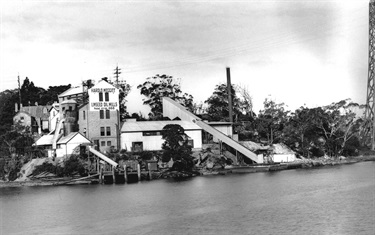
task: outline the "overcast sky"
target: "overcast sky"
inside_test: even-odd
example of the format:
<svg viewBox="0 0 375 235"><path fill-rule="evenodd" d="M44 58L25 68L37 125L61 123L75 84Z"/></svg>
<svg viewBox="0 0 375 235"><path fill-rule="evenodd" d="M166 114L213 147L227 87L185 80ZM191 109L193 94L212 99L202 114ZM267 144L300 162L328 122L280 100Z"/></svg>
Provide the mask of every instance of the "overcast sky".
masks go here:
<svg viewBox="0 0 375 235"><path fill-rule="evenodd" d="M103 77L113 78L113 70L118 65L122 70L121 77L133 86L129 99L129 112L148 112L141 107L142 99L136 86L155 74L167 74L180 79L182 90L193 95L197 103L208 99L217 84L226 82L226 66L231 68L232 83L247 86L253 98L256 113L262 108L264 99L269 98L286 103L291 111L305 104L309 107L325 105L347 98L365 104L368 62L368 0L347 0L327 1L301 0L245 1L62 1L1 1L0 90L17 88L17 74L23 79L27 77L37 86L44 87L70 84L79 85L82 80L91 79L98 80Z"/></svg>

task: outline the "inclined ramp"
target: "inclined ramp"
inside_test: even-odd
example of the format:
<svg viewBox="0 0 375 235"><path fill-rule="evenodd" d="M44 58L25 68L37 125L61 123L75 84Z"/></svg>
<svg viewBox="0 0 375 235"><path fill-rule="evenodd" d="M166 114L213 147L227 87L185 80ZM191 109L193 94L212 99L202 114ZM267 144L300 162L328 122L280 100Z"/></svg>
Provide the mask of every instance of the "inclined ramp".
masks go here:
<svg viewBox="0 0 375 235"><path fill-rule="evenodd" d="M90 146L89 147L89 151L98 157L102 160L111 165L114 167L116 167L119 165L116 162L106 156L100 152L96 150Z"/></svg>
<svg viewBox="0 0 375 235"><path fill-rule="evenodd" d="M185 107L171 99L167 97L163 97L163 116L168 117L171 119L178 117L182 120L186 121L190 121L195 123L205 131L209 133L218 139L242 154L253 161L257 163L261 163L263 159L259 159L257 155L239 143L211 126L190 112Z"/></svg>

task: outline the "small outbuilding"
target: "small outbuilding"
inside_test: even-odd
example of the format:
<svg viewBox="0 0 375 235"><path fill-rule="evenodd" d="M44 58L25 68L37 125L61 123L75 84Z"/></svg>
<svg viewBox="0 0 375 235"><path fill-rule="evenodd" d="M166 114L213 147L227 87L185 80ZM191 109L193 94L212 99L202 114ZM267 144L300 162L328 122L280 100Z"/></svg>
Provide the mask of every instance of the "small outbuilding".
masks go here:
<svg viewBox="0 0 375 235"><path fill-rule="evenodd" d="M34 144L34 146L38 146L46 150L48 154L48 157L61 157L68 156L76 154L81 154L85 146L92 144L85 136L78 132L72 132L65 136L60 135L57 140L57 148L55 152L52 147L54 139L54 135L52 134L45 135L38 139ZM56 156L55 154L56 151Z"/></svg>

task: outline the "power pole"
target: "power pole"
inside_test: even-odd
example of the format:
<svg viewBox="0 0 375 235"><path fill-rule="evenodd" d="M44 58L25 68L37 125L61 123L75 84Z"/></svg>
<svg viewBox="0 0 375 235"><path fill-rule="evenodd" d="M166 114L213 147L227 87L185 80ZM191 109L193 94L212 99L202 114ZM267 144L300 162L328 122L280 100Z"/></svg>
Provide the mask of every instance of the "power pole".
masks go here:
<svg viewBox="0 0 375 235"><path fill-rule="evenodd" d="M374 106L375 100L375 0L370 0L369 5L369 46L368 69L368 75L367 92L366 105L365 118L370 120L369 126L367 128L367 134L366 139L370 139L371 143L371 149L374 150L375 148L375 104Z"/></svg>
<svg viewBox="0 0 375 235"><path fill-rule="evenodd" d="M116 66L114 74L115 74L116 82L117 87L119 83L118 81L120 73L121 75L121 69L117 67L119 66Z"/></svg>
<svg viewBox="0 0 375 235"><path fill-rule="evenodd" d="M19 104L21 107L21 92L20 77L18 73L18 86L19 100Z"/></svg>

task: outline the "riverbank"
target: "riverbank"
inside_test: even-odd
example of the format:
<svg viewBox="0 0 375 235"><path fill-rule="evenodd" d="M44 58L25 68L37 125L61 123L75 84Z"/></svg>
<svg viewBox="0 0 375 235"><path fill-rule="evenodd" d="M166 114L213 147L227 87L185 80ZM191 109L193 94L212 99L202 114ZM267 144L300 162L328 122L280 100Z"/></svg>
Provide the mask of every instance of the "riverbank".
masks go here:
<svg viewBox="0 0 375 235"><path fill-rule="evenodd" d="M251 173L271 171L277 171L295 169L306 169L341 165L369 161L375 161L375 155L371 155L369 156L331 158L320 158L299 160L294 162L266 165L267 164L240 166L229 166L223 169L200 169L192 174L187 172L182 173L173 171L167 172L153 172L153 180L171 178L191 177L201 175L220 175L244 173ZM0 188L11 187L36 186L42 186L67 185L63 182L68 182L73 180L73 177L65 177L63 178L30 179L23 181L8 181L10 182L0 181ZM91 181L87 180L77 180L79 181L70 182L69 185L76 184L91 184ZM142 177L142 179L146 179L146 177Z"/></svg>

